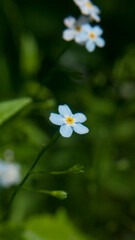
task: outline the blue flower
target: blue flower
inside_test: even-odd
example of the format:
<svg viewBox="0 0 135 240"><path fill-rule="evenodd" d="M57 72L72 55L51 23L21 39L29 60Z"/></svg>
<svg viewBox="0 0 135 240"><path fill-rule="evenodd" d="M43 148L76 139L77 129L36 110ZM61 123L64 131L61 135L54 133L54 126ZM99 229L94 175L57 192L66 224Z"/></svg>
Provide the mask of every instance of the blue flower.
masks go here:
<svg viewBox="0 0 135 240"><path fill-rule="evenodd" d="M89 52L93 52L95 50L96 46L100 47L104 47L105 45L105 41L101 36L103 32L102 28L98 26L99 25L93 27L89 24L84 24L82 28L83 28L82 32L76 37L76 42L82 42L82 38L84 42L85 40L85 44L86 48Z"/></svg>
<svg viewBox="0 0 135 240"><path fill-rule="evenodd" d="M98 22L100 21L100 18L98 14L100 14L100 9L89 0L73 0L78 7L79 7L81 12L83 12L81 13L88 16L93 20L94 20Z"/></svg>
<svg viewBox="0 0 135 240"><path fill-rule="evenodd" d="M83 31L82 25L88 21L88 18L85 16L78 17L80 18L76 20L74 17L70 16L69 16L64 19L64 23L67 28L67 30L66 28L63 32L63 39L67 41L75 40L76 42L76 39L77 35ZM78 43L81 44L82 44L83 40Z"/></svg>
<svg viewBox="0 0 135 240"><path fill-rule="evenodd" d="M81 124L87 120L86 116L84 114L80 113L73 114L69 107L65 104L66 105L59 105L58 109L59 113L60 114L52 113L51 113L49 118L52 123L60 126L60 133L63 137L67 137L67 138L71 136L73 132L74 131L79 134L85 134L89 132L89 129L85 126Z"/></svg>

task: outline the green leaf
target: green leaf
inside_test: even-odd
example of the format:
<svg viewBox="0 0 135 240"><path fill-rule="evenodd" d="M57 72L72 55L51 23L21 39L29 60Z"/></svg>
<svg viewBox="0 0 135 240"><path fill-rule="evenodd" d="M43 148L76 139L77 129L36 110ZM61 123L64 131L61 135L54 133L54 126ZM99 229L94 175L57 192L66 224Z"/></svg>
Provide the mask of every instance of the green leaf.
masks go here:
<svg viewBox="0 0 135 240"><path fill-rule="evenodd" d="M46 238L42 239L44 238L41 238L31 231L30 232L29 230L25 232L23 236L24 238L24 240L26 239L27 240L48 240Z"/></svg>
<svg viewBox="0 0 135 240"><path fill-rule="evenodd" d="M5 222L3 225L0 225L0 240L12 240L16 239L19 240L23 240L22 235L24 231L23 226L19 225L18 225L15 223L8 223L7 221L7 225Z"/></svg>
<svg viewBox="0 0 135 240"><path fill-rule="evenodd" d="M32 34L23 34L21 38L20 61L21 65L21 69L23 72L24 73L30 74L34 74L39 70L40 62L39 50L37 42L35 38Z"/></svg>
<svg viewBox="0 0 135 240"><path fill-rule="evenodd" d="M0 126L6 121L14 115L23 108L32 102L32 99L28 97L27 98L17 99L7 101L3 102L0 103Z"/></svg>
<svg viewBox="0 0 135 240"><path fill-rule="evenodd" d="M25 223L26 231L24 235L25 236L25 240L66 240L72 239L77 240L87 240L88 238L75 227L72 222L71 219L69 219L65 211L61 210L55 216L49 215L42 215L33 217L27 221ZM89 240L93 240L93 238L89 237ZM29 235L28 233L29 230ZM35 238L32 237L34 236Z"/></svg>

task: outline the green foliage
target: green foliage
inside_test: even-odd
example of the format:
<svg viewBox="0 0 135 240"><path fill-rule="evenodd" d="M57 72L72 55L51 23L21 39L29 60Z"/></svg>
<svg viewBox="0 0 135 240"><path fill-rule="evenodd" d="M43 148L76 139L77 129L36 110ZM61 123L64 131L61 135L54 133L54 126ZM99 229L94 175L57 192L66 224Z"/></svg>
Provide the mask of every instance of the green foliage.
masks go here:
<svg viewBox="0 0 135 240"><path fill-rule="evenodd" d="M132 46L128 46L128 48L126 50L124 57L121 58L116 61L113 72L115 80L116 79L118 79L122 81L127 81L127 78L129 83L130 81L134 80L135 74L135 70L134 66L135 60L135 48L133 44Z"/></svg>
<svg viewBox="0 0 135 240"><path fill-rule="evenodd" d="M37 236L37 240L39 239L50 240L63 240L63 239L67 240L71 239L78 240L85 240L88 238L84 236L73 226L73 225L70 221L65 213L66 212L60 211L54 216L48 215L43 215L35 217L31 219L26 222L26 228L29 229L25 232L24 236L26 237L23 239L28 240L33 240L32 236ZM89 240L94 240L91 238L89 238ZM31 238L30 236L31 234Z"/></svg>
<svg viewBox="0 0 135 240"><path fill-rule="evenodd" d="M86 125L90 130L89 134L82 136L75 134L69 139L60 138L54 147L47 151L35 169L36 174L31 174L25 186L34 189L65 189L68 194L68 198L62 201L49 195L26 191L22 189L17 196L7 219L7 223L0 225L0 240L47 240L86 239L82 232L87 233L89 239L107 240L135 240L135 158L135 123L135 47L134 24L135 2L111 0L107 1L92 0L101 8L102 20L100 24L104 31L104 37L106 41L106 48L98 49L93 53L89 53L82 47L74 43L70 45L62 39L63 23L63 18L70 13L77 17L80 13L73 1L53 1L53 5L49 0L32 1L0 0L0 7L0 50L1 54L0 61L0 156L3 160L3 154L6 149L12 149L15 154L15 161L22 165L22 176L24 176L40 150L43 144L47 144L57 129L48 119L51 112L56 112L59 104L68 104L74 112L84 112L87 117ZM0 216L4 213L8 206L8 202L14 190L14 189L0 189ZM67 210L68 216L58 211L62 207ZM84 166L85 172L80 166ZM39 175L38 172L46 172ZM7 120L9 124L4 124ZM25 98L21 96L30 96Z"/></svg>
<svg viewBox="0 0 135 240"><path fill-rule="evenodd" d="M60 210L55 216L51 215L42 215L34 216L26 221L25 223L21 223L20 225L16 224L16 225L11 223L4 225L3 224L0 228L0 239L3 240L11 240L15 238L18 240L63 240L63 239L67 240L71 239L78 240L96 240L93 238L88 238L84 235L78 230L77 229L70 220L65 212L66 211Z"/></svg>
<svg viewBox="0 0 135 240"><path fill-rule="evenodd" d="M10 101L1 102L0 105L0 125L1 125L6 121L13 116L23 108L32 102L32 99L30 98L21 98L23 99L8 100Z"/></svg>
<svg viewBox="0 0 135 240"><path fill-rule="evenodd" d="M23 240L23 237L22 237L24 229L23 228L21 225L18 225L11 223L12 224L8 223L7 224L1 225L0 228L0 239L3 240L14 240L16 238L18 240Z"/></svg>
<svg viewBox="0 0 135 240"><path fill-rule="evenodd" d="M26 34L28 35L23 35L21 38L21 52L20 57L21 57L20 61L22 72L26 74L36 74L39 69L40 64L39 57L39 53L38 46L34 37L35 36L30 35Z"/></svg>

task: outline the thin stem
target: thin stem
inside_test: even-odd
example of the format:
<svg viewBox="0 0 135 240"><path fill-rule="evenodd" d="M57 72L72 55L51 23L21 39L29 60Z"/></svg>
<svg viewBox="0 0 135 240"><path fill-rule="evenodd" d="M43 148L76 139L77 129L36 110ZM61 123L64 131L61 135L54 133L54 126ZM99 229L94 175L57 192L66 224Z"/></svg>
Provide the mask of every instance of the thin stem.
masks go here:
<svg viewBox="0 0 135 240"><path fill-rule="evenodd" d="M28 178L31 174L31 172L35 167L42 156L59 138L60 136L61 135L57 132L52 139L46 146L44 145L43 144L42 149L37 156L35 160L24 177L23 179L17 187L14 192L8 204L8 208L6 212L3 217L2 217L0 221L6 220L5 219L7 216L10 209L17 194Z"/></svg>
<svg viewBox="0 0 135 240"><path fill-rule="evenodd" d="M47 174L56 175L71 174L75 174L84 173L84 166L80 165L81 164L77 164L72 167L66 170L60 171L50 171L52 172L46 171L31 171L31 174Z"/></svg>
<svg viewBox="0 0 135 240"><path fill-rule="evenodd" d="M67 170L62 170L64 171L51 171L50 174L53 175L61 175L71 173Z"/></svg>
<svg viewBox="0 0 135 240"><path fill-rule="evenodd" d="M57 175L61 175L65 174L70 173L69 170L65 170L61 171L50 171L52 172L46 171L32 171L31 174L46 174Z"/></svg>
<svg viewBox="0 0 135 240"><path fill-rule="evenodd" d="M27 187L22 187L23 190L25 190L37 193L47 194L52 195L52 192L54 191L44 190L40 190L42 189L37 190Z"/></svg>

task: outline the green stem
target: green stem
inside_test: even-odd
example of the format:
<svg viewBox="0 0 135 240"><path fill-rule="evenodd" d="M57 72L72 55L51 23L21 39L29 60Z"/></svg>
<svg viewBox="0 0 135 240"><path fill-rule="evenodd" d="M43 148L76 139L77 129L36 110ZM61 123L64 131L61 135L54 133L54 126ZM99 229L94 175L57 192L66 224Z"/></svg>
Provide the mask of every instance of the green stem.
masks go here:
<svg viewBox="0 0 135 240"><path fill-rule="evenodd" d="M70 173L69 170L64 170L62 171L51 171L50 174L55 175L61 175Z"/></svg>
<svg viewBox="0 0 135 240"><path fill-rule="evenodd" d="M62 171L50 171L52 172L46 171L32 171L31 174L46 174L57 175L61 175L69 173L69 170L64 170Z"/></svg>
<svg viewBox="0 0 135 240"><path fill-rule="evenodd" d="M37 189L39 190L32 189L28 187L25 187L24 185L23 189L29 191L31 191L36 193L47 194L53 197L55 197L61 200L63 200L67 198L67 192L66 192L62 190L50 190L52 191L41 189Z"/></svg>
<svg viewBox="0 0 135 240"><path fill-rule="evenodd" d="M31 172L35 167L42 156L58 139L60 136L61 135L57 132L52 139L46 146L44 144L42 148L42 149L37 156L35 160L24 177L23 179L17 187L14 192L8 204L8 208L6 212L3 217L2 217L0 221L1 221L5 220L12 205L15 198L17 194L28 178L31 174Z"/></svg>
<svg viewBox="0 0 135 240"><path fill-rule="evenodd" d="M60 171L50 171L52 172L46 171L31 171L31 174L45 174L58 175L69 174L73 174L84 173L84 166L80 165L81 164L77 164L72 167L66 170Z"/></svg>

